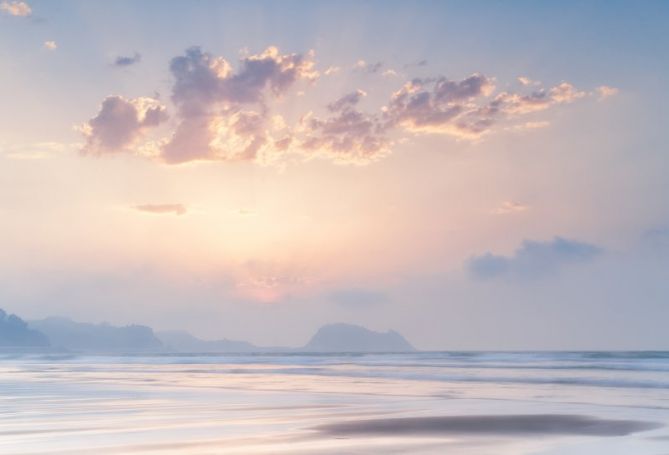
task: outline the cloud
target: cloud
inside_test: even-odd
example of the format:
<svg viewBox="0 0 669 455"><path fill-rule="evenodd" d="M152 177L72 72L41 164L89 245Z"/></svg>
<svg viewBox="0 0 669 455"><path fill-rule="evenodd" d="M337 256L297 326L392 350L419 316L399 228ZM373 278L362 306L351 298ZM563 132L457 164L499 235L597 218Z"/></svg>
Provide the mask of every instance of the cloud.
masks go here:
<svg viewBox="0 0 669 455"><path fill-rule="evenodd" d="M411 80L392 95L390 102L384 109L385 115L389 124L410 132L448 135L461 140L477 140L493 131L496 125L501 122L517 122L523 115L544 110L556 105L571 103L586 96L585 92L576 90L571 84L563 82L549 89L539 89L527 94L504 92L495 94L494 79L478 73L459 81L452 81L444 77ZM522 128L546 125L540 122L527 122Z"/></svg>
<svg viewBox="0 0 669 455"><path fill-rule="evenodd" d="M451 81L444 77L429 79L415 79L407 83L392 95L390 102L384 110L389 123L412 132L423 132L447 134L459 137L469 137L478 135L489 126L489 122L482 122L478 119L469 119L479 110L473 102L477 98L490 95L495 87L492 79L481 74L476 73L461 81Z"/></svg>
<svg viewBox="0 0 669 455"><path fill-rule="evenodd" d="M266 145L268 139L265 133L265 119L263 115L254 111L238 111L240 112L184 117L168 143L161 149L161 156L164 161L170 164L175 164L198 160L249 161L257 158L262 147Z"/></svg>
<svg viewBox="0 0 669 455"><path fill-rule="evenodd" d="M141 60L141 55L136 52L131 56L117 56L113 62L113 66L120 67L125 67L133 65L139 63Z"/></svg>
<svg viewBox="0 0 669 455"><path fill-rule="evenodd" d="M403 68L406 69L414 67L424 67L428 65L428 61L425 59L423 59L412 63L408 63L403 65Z"/></svg>
<svg viewBox="0 0 669 455"><path fill-rule="evenodd" d="M571 103L586 96L586 92L578 91L571 83L563 82L549 89L538 89L526 95L505 92L498 94L490 104L490 106L495 112L513 115L521 115L545 110L557 104L566 104Z"/></svg>
<svg viewBox="0 0 669 455"><path fill-rule="evenodd" d="M365 92L361 90L345 95L327 106L332 115L327 120L309 115L304 129L307 139L301 143L307 152L313 150L338 162L357 164L366 164L387 155L395 141L391 140L391 135L399 133L439 134L453 137L460 140L479 140L483 135L491 133L499 122L512 123L506 128L513 131L535 129L549 126L547 121L528 121L517 123L522 116L560 104L567 104L586 96L585 92L576 90L572 85L564 82L549 89L538 89L528 94L520 94L505 92L495 94L494 79L477 73L459 81L453 81L441 76L436 78L414 79L406 83L392 95L387 105L382 107L379 113L367 114L355 108ZM357 65L363 67L362 61Z"/></svg>
<svg viewBox="0 0 669 455"><path fill-rule="evenodd" d="M573 85L567 82L563 82L548 90L548 97L551 102L555 104L564 103L570 103L586 96L586 93L582 91L578 91ZM534 92L542 94L546 92L545 91Z"/></svg>
<svg viewBox="0 0 669 455"><path fill-rule="evenodd" d="M321 76L315 68L314 54L282 53L273 45L261 52L243 56L235 67L224 58L193 47L170 60L169 69L173 79L171 101L176 113L167 133L157 140L141 142L147 131L166 120L166 108L154 101L152 113L158 120L150 124L141 119L145 116L136 103L149 97L129 100L116 96L105 98L101 111L81 129L86 139L85 152L98 154L124 152L153 156L171 165L196 161L249 161L282 166L293 158L300 160L323 158L338 163L363 165L376 161L390 153L394 145L418 134L443 135L457 140L478 141L496 131L524 131L549 126L547 121L535 118L537 113L561 105L565 105L596 93L580 91L566 81L547 88L527 78L520 78L522 87L519 91L496 91L495 78L477 72L458 81L440 76L411 79L383 98L364 103L366 108L361 110L361 100L366 97L366 89L343 94L313 111L291 112L290 123L275 111L287 97L299 97L305 88L313 84ZM370 64L360 59L354 68L366 72L383 74L383 62ZM123 66L140 58L137 53L135 57L118 57L116 64ZM331 74L337 69L330 67L324 73ZM304 103L294 102L297 109Z"/></svg>
<svg viewBox="0 0 669 455"><path fill-rule="evenodd" d="M182 215L186 213L187 209L185 205L181 204L147 204L137 205L132 208L142 212L154 214L167 214Z"/></svg>
<svg viewBox="0 0 669 455"><path fill-rule="evenodd" d="M0 156L8 159L17 160L36 160L52 158L66 152L79 148L81 144L75 143L47 142L17 143L0 142Z"/></svg>
<svg viewBox="0 0 669 455"><path fill-rule="evenodd" d="M466 267L472 277L481 280L497 278L526 279L536 279L556 272L566 266L590 261L600 254L603 250L597 246L590 244L557 237L550 241L539 241L525 240L512 256L505 256L488 253L474 257L467 262Z"/></svg>
<svg viewBox="0 0 669 455"><path fill-rule="evenodd" d="M57 43L54 41L45 41L44 44L44 48L52 51L57 49Z"/></svg>
<svg viewBox="0 0 669 455"><path fill-rule="evenodd" d="M361 288L352 288L350 289L344 289L335 291L329 294L328 298L332 301L340 305L347 307L356 308L374 306L390 302L388 295L382 292Z"/></svg>
<svg viewBox="0 0 669 455"><path fill-rule="evenodd" d="M325 70L323 74L326 76L328 76L336 74L340 71L341 68L336 66L330 66Z"/></svg>
<svg viewBox="0 0 669 455"><path fill-rule="evenodd" d="M599 100L603 100L612 96L614 96L618 94L619 93L619 89L612 87L604 85L603 85L596 88L596 91L599 96Z"/></svg>
<svg viewBox="0 0 669 455"><path fill-rule="evenodd" d="M261 150L268 142L266 127L267 115L266 96L280 97L299 80L315 81L318 77L311 54L306 56L299 54L280 54L276 47L270 47L260 54L247 56L241 60L241 67L234 73L229 63L221 57L213 57L196 46L187 50L185 55L176 57L170 62L170 69L175 80L171 98L178 109L181 120L176 130L162 150L162 155L167 163L177 163L196 160L255 160L259 155Z"/></svg>
<svg viewBox="0 0 669 455"><path fill-rule="evenodd" d="M341 97L337 100L331 103L327 106L328 110L332 112L337 112L345 109L345 108L354 106L358 104L363 97L367 96L366 92L359 89L355 91L345 95Z"/></svg>
<svg viewBox="0 0 669 455"><path fill-rule="evenodd" d="M236 215L243 217L253 217L257 215L257 212L251 209L240 208L240 209L234 211L233 213Z"/></svg>
<svg viewBox="0 0 669 455"><path fill-rule="evenodd" d="M515 79L522 85L525 86L534 86L541 85L541 83L537 81L535 81L527 77L523 76L520 76Z"/></svg>
<svg viewBox="0 0 669 455"><path fill-rule="evenodd" d="M330 105L330 110L334 113L330 117L323 119L309 115L302 119L304 137L301 143L301 148L308 154L327 157L338 163L357 164L367 164L380 158L388 153L393 142L386 137L383 125L378 117L360 112L355 106L360 98L354 93L341 98Z"/></svg>
<svg viewBox="0 0 669 455"><path fill-rule="evenodd" d="M504 215L522 212L529 210L530 207L526 205L513 201L505 201L498 207L492 211L493 214Z"/></svg>
<svg viewBox="0 0 669 455"><path fill-rule="evenodd" d="M544 128L550 126L550 122L546 121L528 121L528 122L516 124L506 128L504 128L508 131L516 132L520 132L536 130Z"/></svg>
<svg viewBox="0 0 669 455"><path fill-rule="evenodd" d="M2 1L0 4L0 11L1 11L12 16L26 17L32 15L32 10L30 6L26 2L20 1Z"/></svg>
<svg viewBox="0 0 669 455"><path fill-rule="evenodd" d="M83 154L98 155L123 151L136 144L148 129L156 127L167 119L166 108L155 99L149 98L126 99L120 96L108 96L102 103L99 113L80 128L80 130L87 140L82 149Z"/></svg>
<svg viewBox="0 0 669 455"><path fill-rule="evenodd" d="M356 62L353 66L354 70L360 71L372 74L377 73L383 68L384 64L385 63L381 62L369 63L361 59Z"/></svg>
<svg viewBox="0 0 669 455"><path fill-rule="evenodd" d="M186 51L185 55L173 58L170 64L170 70L175 80L172 97L176 105L186 112L203 112L219 103L237 104L261 102L268 91L274 95L281 95L299 79L316 80L319 74L314 68L314 62L310 57L299 54L280 54L276 47L270 47L258 55L251 55L241 59L241 68L234 73L230 64L221 57L216 57L204 52L198 47L192 47Z"/></svg>
<svg viewBox="0 0 669 455"><path fill-rule="evenodd" d="M359 103L367 94L362 90L358 89L341 97L328 105L327 109L332 113L330 117L323 119L310 115L305 116L302 121L304 135L301 145L303 149L316 155L326 156L339 163L360 164L366 164L379 158L388 152L392 142L385 137L380 117L363 113L356 108Z"/></svg>

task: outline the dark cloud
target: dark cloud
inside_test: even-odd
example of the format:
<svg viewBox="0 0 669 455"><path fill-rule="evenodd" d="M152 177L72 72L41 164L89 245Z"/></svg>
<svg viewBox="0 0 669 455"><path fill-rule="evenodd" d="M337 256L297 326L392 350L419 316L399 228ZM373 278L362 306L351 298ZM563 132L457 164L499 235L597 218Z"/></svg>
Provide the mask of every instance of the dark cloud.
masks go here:
<svg viewBox="0 0 669 455"><path fill-rule="evenodd" d="M327 105L328 110L332 112L336 112L344 110L345 108L352 107L358 104L361 99L367 95L364 91L358 89L354 92L347 94L343 96L337 100Z"/></svg>
<svg viewBox="0 0 669 455"><path fill-rule="evenodd" d="M117 56L113 62L113 66L120 67L125 67L133 65L139 63L141 60L141 55L136 52L131 56Z"/></svg>
<svg viewBox="0 0 669 455"><path fill-rule="evenodd" d="M86 142L82 150L85 154L97 154L112 153L122 151L134 144L143 134L147 129L155 127L167 119L166 109L156 100L149 98L126 99L119 96L108 96L102 103L99 113L81 128L86 138Z"/></svg>
<svg viewBox="0 0 669 455"><path fill-rule="evenodd" d="M344 289L335 291L329 294L329 299L340 305L348 307L364 307L373 306L389 302L389 298L387 294L377 291L361 288L353 288L349 289Z"/></svg>
<svg viewBox="0 0 669 455"><path fill-rule="evenodd" d="M186 213L187 209L185 205L176 203L172 203L168 204L143 204L134 206L133 208L139 211L155 214L167 214L182 215Z"/></svg>
<svg viewBox="0 0 669 455"><path fill-rule="evenodd" d="M538 278L557 271L564 266L587 262L599 255L603 250L595 245L557 237L552 240L543 242L537 241L525 240L512 256L505 256L488 253L471 258L466 265L469 272L474 278L481 279L504 278L527 279Z"/></svg>

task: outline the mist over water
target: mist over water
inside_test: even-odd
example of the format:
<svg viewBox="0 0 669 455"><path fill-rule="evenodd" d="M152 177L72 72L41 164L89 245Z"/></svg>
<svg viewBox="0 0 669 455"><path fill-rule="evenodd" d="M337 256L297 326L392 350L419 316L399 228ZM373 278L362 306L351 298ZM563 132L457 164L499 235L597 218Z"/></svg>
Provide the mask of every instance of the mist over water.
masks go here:
<svg viewBox="0 0 669 455"><path fill-rule="evenodd" d="M332 454L350 453L487 454L614 454L658 455L669 446L669 352L537 352L515 353L475 352L426 352L400 354L260 354L131 356L27 355L4 354L0 363L0 453L15 454L131 453Z"/></svg>

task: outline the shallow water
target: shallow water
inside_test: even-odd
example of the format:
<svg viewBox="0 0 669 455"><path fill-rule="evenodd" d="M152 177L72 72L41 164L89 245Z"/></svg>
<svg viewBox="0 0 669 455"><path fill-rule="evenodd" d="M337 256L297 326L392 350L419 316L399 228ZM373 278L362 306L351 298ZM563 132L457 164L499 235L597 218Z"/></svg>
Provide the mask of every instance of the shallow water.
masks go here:
<svg viewBox="0 0 669 455"><path fill-rule="evenodd" d="M183 454L376 454L383 453L491 455L520 454L563 455L669 455L669 352L622 353L449 353L343 355L272 354L264 355L181 355L135 356L3 355L0 359L0 454L178 453Z"/></svg>

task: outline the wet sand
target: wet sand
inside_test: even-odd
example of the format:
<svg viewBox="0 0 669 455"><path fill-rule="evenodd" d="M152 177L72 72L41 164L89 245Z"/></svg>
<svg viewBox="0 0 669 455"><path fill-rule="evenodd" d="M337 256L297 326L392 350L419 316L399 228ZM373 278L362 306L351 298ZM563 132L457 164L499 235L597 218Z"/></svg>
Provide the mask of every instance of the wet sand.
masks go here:
<svg viewBox="0 0 669 455"><path fill-rule="evenodd" d="M419 353L407 355L282 355L114 357L68 356L17 356L0 358L0 452L4 455L144 454L325 455L361 454L554 455L657 455L669 453L669 356L657 358L592 356L567 354L487 354Z"/></svg>
<svg viewBox="0 0 669 455"><path fill-rule="evenodd" d="M368 435L460 435L474 434L505 435L579 435L602 436L623 436L638 432L661 428L664 424L630 420L611 420L575 415L538 415L447 416L378 419L350 421L325 425L315 428L330 435L341 436Z"/></svg>

